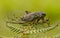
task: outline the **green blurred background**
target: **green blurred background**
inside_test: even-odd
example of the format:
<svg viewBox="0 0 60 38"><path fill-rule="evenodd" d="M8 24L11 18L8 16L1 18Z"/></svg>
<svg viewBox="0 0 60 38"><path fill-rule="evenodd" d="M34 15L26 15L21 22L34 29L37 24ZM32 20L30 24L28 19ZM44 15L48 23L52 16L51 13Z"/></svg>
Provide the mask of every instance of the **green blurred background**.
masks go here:
<svg viewBox="0 0 60 38"><path fill-rule="evenodd" d="M51 22L55 22L60 21L60 0L0 0L0 35L3 36L9 36L7 37L12 36L10 37L15 36L16 36L16 33L11 32L6 26L5 24L5 20L4 20L8 12L10 12L14 10L20 10L21 11L22 10L23 11L27 10L33 12L38 11L42 11L46 12L48 18L49 17L51 21ZM55 35L60 34L60 26L55 29L50 31L49 31L45 33L40 33L40 36L43 36L41 37L46 36L54 36ZM22 12L22 13L20 15L24 13ZM38 34L35 35L38 36ZM48 35L48 33L49 33L49 34ZM51 33L51 34L50 35L50 33ZM17 35L18 35L18 34L17 33ZM34 34L33 33L33 35L34 35Z"/></svg>

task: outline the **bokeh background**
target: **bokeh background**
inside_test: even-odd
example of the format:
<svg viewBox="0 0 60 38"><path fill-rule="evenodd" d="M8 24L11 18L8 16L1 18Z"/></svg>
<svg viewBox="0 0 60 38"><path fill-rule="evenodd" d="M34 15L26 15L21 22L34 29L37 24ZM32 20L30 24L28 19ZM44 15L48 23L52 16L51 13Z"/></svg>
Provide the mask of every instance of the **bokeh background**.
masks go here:
<svg viewBox="0 0 60 38"><path fill-rule="evenodd" d="M20 34L17 34L13 32L12 32L6 27L5 22L6 17L7 13L15 10L16 11L16 10L23 11L27 10L33 12L37 11L41 11L46 12L48 18L50 18L50 21L53 22L59 22L60 20L60 0L0 0L0 36L12 37L17 35L18 36ZM39 36L44 37L44 36L51 37L55 35L56 35L60 34L60 26L58 27L53 30L49 31L45 33L40 33L29 35L31 36L28 36L33 38L33 36L36 36L36 38ZM21 13L23 15L25 13L22 12L18 14L20 14L21 17ZM16 13L16 14L17 14L18 13Z"/></svg>

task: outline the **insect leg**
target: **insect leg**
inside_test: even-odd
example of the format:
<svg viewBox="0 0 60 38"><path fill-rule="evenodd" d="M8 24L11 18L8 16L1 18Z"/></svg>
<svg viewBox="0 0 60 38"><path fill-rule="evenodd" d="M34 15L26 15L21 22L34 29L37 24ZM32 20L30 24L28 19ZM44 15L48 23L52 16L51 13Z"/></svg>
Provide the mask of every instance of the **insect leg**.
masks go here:
<svg viewBox="0 0 60 38"><path fill-rule="evenodd" d="M50 22L48 18L47 19L43 18L42 17L42 22L45 23L47 23L48 27L50 27Z"/></svg>
<svg viewBox="0 0 60 38"><path fill-rule="evenodd" d="M42 23L46 23L45 18L43 17L41 18L42 22Z"/></svg>
<svg viewBox="0 0 60 38"><path fill-rule="evenodd" d="M39 22L40 18L38 18L37 20L37 24Z"/></svg>
<svg viewBox="0 0 60 38"><path fill-rule="evenodd" d="M50 23L49 19L46 19L46 24L47 22L48 27L50 27Z"/></svg>

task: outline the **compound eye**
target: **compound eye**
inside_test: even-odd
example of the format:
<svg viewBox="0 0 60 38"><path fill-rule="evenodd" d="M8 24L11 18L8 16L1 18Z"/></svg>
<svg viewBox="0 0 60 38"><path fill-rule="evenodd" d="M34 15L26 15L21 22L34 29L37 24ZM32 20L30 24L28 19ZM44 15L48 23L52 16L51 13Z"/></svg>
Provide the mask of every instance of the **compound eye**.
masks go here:
<svg viewBox="0 0 60 38"><path fill-rule="evenodd" d="M46 14L44 13L41 15L46 16Z"/></svg>

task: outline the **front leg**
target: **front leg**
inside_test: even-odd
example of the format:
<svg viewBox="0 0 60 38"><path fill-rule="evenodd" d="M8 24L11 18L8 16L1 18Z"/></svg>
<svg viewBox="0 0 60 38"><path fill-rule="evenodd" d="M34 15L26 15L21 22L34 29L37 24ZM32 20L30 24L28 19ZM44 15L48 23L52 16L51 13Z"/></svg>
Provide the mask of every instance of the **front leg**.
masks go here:
<svg viewBox="0 0 60 38"><path fill-rule="evenodd" d="M46 23L46 21L44 17L42 19L41 17L42 23Z"/></svg>
<svg viewBox="0 0 60 38"><path fill-rule="evenodd" d="M46 22L48 26L49 28L50 26L50 22L48 18L47 17Z"/></svg>
<svg viewBox="0 0 60 38"><path fill-rule="evenodd" d="M50 27L50 22L48 18L44 19L46 18L42 18L42 23L47 23L48 27Z"/></svg>

